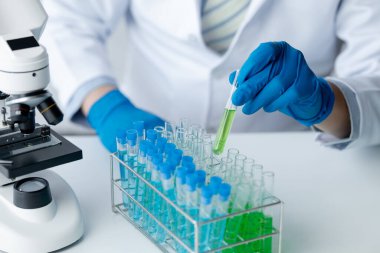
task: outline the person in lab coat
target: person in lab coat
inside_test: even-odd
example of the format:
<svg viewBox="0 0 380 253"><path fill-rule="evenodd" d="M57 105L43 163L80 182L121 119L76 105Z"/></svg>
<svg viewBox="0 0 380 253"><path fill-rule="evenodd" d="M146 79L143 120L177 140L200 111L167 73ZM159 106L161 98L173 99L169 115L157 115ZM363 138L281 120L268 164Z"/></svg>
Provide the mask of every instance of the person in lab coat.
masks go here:
<svg viewBox="0 0 380 253"><path fill-rule="evenodd" d="M161 123L165 120L174 122L185 116L210 131L216 131L230 90L229 79L233 79L235 70L240 69L238 77L239 87L232 97L233 103L242 107L243 114L238 113L235 120L233 131L272 131L303 130L312 126L321 131L318 139L327 145L340 149L380 144L380 2L376 0L293 0L172 0L160 1L138 0L92 0L86 1L68 0L62 1L50 0L43 3L50 17L45 35L45 43L49 52L53 85L57 89L67 115L75 122L88 122L96 131L104 145L111 151L115 150L115 137L118 130L128 128L134 120L144 120L148 128ZM120 20L127 22L128 42L125 46L126 56L125 83L118 83L114 78L106 52L106 40Z"/></svg>

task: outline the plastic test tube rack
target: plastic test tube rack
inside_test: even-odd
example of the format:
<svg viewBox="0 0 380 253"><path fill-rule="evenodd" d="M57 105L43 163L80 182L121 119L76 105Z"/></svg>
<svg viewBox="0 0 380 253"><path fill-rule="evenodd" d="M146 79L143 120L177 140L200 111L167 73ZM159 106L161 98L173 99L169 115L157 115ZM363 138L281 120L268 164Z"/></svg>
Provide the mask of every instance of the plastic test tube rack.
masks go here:
<svg viewBox="0 0 380 253"><path fill-rule="evenodd" d="M196 253L201 252L219 252L226 253L241 252L247 253L251 252L260 253L281 253L281 247L283 204L279 199L273 196L266 196L265 204L258 206L254 206L235 212L230 212L226 215L213 218L205 221L195 220L184 210L179 206L171 201L163 192L157 189L140 174L118 158L116 154L111 154L110 166L111 178L111 202L113 212L121 214L124 218L132 224L151 241L163 252L192 252ZM159 199L160 203L164 203L167 211L163 212L152 211L150 200L141 200L144 196L134 196L134 190L125 187L129 182L123 183L120 174L120 168L125 168L125 174L132 175L139 183L139 187L143 188L147 192ZM202 245L203 231L228 226L234 226L235 222L240 226L244 226L246 233L242 234L237 231L234 240L222 240L210 242L206 249ZM264 225L264 229L259 229L259 234L257 229L253 229L257 223L263 222L263 214L269 214L270 220L269 225ZM192 227L193 235L192 239L186 237L179 229L182 226ZM174 226L167 222L169 217L174 215L179 222ZM138 208L141 213L141 217L137 220L130 214L135 212ZM132 205L136 210L128 210ZM127 198L128 205L125 204Z"/></svg>

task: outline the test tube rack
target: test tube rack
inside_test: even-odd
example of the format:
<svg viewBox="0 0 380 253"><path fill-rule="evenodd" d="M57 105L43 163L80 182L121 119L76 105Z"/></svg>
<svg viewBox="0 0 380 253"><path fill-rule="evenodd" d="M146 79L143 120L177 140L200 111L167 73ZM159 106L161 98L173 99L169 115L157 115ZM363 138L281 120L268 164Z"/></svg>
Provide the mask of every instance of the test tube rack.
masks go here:
<svg viewBox="0 0 380 253"><path fill-rule="evenodd" d="M153 243L163 252L168 253L178 252L185 253L210 253L214 252L223 253L243 252L246 253L281 253L282 224L283 214L283 202L274 196L266 196L265 204L248 208L244 210L213 218L206 221L200 221L193 218L184 210L173 202L157 189L141 175L131 168L114 153L110 155L111 193L111 201L112 211L121 215ZM220 224L234 224L235 222L240 223L236 226L246 226L245 231L257 232L242 234L238 232L235 239L231 242L226 242L226 240L210 243L206 249L201 246L203 237L202 233L206 227L208 232L212 228L220 227ZM156 214L147 208L146 202L141 200L141 196L133 196L134 189L126 188L127 182L122 182L132 177L139 182L140 186L156 195L169 211ZM177 224L176 227L169 226L163 222L162 216L167 215L172 212L178 217L182 217L183 224ZM251 229L258 223L262 223L264 219L262 213L269 214L270 220L269 226L257 233L258 229ZM180 226L190 226L194 232L193 239L185 238L179 231ZM137 221L131 214L131 207L141 212L141 218ZM127 179L122 179L120 173L123 169L128 176ZM158 233L164 236L164 240L160 240L156 237ZM155 232L149 231L151 227L155 227ZM129 205L125 204L127 198Z"/></svg>

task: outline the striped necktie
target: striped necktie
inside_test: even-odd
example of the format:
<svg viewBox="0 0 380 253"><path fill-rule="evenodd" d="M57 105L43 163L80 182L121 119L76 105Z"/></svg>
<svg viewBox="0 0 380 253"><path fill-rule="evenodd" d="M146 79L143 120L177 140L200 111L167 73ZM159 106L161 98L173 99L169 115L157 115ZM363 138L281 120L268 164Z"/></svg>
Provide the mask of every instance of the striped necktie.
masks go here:
<svg viewBox="0 0 380 253"><path fill-rule="evenodd" d="M222 54L227 50L231 43L244 18L251 0L203 0L202 17L202 32L203 38L207 46L218 53Z"/></svg>

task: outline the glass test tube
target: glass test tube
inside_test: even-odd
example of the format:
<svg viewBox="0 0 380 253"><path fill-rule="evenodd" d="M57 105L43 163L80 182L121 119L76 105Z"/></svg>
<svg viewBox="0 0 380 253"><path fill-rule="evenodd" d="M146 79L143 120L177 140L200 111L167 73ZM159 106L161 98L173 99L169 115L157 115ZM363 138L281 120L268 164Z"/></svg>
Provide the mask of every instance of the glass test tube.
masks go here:
<svg viewBox="0 0 380 253"><path fill-rule="evenodd" d="M154 127L154 129L157 133L158 137L163 137L164 131L165 133L165 128L162 126L158 126Z"/></svg>
<svg viewBox="0 0 380 253"><path fill-rule="evenodd" d="M214 145L214 150L213 148L214 153L218 155L222 153L223 153L224 148L229 134L232 126L236 111L237 107L237 106L233 105L232 100L232 96L238 86L237 79L239 73L238 69L235 74L235 76L227 103L225 107L225 110L218 129Z"/></svg>

